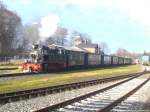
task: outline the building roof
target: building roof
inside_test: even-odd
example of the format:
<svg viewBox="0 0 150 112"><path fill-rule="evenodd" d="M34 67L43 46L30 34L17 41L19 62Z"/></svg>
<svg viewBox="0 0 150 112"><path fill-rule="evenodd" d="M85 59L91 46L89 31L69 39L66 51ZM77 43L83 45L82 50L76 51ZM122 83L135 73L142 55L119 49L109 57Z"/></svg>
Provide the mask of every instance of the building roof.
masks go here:
<svg viewBox="0 0 150 112"><path fill-rule="evenodd" d="M84 39L82 37L78 36L76 36L75 40L74 38L75 41L79 40L84 41Z"/></svg>
<svg viewBox="0 0 150 112"><path fill-rule="evenodd" d="M49 48L53 49L60 48L64 49L64 46L53 44L52 44L48 46Z"/></svg>
<svg viewBox="0 0 150 112"><path fill-rule="evenodd" d="M97 48L98 46L98 44L88 43L81 43L83 44L79 44L78 47L85 48Z"/></svg>
<svg viewBox="0 0 150 112"><path fill-rule="evenodd" d="M81 48L75 46L69 47L57 45L56 44L52 44L48 46L50 47L48 48L54 49L58 48L67 50L72 51L86 52L88 52L88 51Z"/></svg>
<svg viewBox="0 0 150 112"><path fill-rule="evenodd" d="M67 50L74 51L85 52L89 52L86 50L82 49L78 47L72 46L74 47L66 47Z"/></svg>

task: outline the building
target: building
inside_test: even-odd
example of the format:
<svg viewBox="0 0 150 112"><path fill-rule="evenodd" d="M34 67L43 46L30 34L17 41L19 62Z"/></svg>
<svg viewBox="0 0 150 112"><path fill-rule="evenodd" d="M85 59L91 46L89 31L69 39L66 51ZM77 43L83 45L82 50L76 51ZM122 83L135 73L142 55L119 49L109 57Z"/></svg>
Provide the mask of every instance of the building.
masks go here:
<svg viewBox="0 0 150 112"><path fill-rule="evenodd" d="M76 38L75 38L74 42L74 46L75 46L86 51L86 52L95 53L99 54L100 52L100 47L99 49L98 44L92 43L87 41L79 36Z"/></svg>
<svg viewBox="0 0 150 112"><path fill-rule="evenodd" d="M77 46L78 47L91 53L99 53L99 49L98 44L88 43L82 43Z"/></svg>
<svg viewBox="0 0 150 112"><path fill-rule="evenodd" d="M74 46L78 46L80 44L85 43L84 39L79 36L75 36L77 37L72 41L74 41L73 44Z"/></svg>

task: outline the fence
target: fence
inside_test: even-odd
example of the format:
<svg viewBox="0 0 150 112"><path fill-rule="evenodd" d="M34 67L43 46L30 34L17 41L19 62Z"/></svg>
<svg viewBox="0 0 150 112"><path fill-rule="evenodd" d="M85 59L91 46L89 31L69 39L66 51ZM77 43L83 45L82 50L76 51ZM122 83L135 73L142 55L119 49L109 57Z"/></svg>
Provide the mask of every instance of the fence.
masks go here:
<svg viewBox="0 0 150 112"><path fill-rule="evenodd" d="M27 60L27 57L21 57L16 56L12 57L0 57L0 66L11 65L19 65L23 63L26 58Z"/></svg>

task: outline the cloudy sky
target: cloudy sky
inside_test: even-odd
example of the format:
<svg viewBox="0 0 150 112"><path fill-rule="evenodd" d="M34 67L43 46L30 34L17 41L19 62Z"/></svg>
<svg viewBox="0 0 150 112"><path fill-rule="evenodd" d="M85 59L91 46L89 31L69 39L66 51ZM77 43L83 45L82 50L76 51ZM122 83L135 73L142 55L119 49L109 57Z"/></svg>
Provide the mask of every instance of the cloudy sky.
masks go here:
<svg viewBox="0 0 150 112"><path fill-rule="evenodd" d="M91 36L94 42L105 41L109 46L112 52L115 52L119 48L125 48L132 52L137 52L150 51L150 0L3 0L7 7L8 8L18 13L21 17L24 24L33 23L41 20L41 18L47 16L52 18L51 21L55 27L54 23L58 24L67 28L71 30L76 30L80 32L87 33Z"/></svg>

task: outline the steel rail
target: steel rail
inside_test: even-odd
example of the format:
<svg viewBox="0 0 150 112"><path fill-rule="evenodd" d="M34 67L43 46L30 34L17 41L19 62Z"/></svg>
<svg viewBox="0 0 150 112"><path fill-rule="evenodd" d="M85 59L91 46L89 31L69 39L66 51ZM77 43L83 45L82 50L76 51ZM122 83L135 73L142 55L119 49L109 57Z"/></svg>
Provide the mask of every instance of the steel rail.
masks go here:
<svg viewBox="0 0 150 112"><path fill-rule="evenodd" d="M142 83L135 88L133 89L123 96L119 98L105 107L102 109L98 110L98 112L109 112L110 111L116 106L120 103L122 102L126 99L132 95L143 86L145 85L143 84L146 84L150 79L149 77L148 79L147 79Z"/></svg>
<svg viewBox="0 0 150 112"><path fill-rule="evenodd" d="M46 72L43 72L39 73L12 73L4 74L0 74L0 78L4 78L7 77L5 78L10 77L17 77L29 75L33 75L46 74ZM48 73L47 72L47 74L48 74Z"/></svg>
<svg viewBox="0 0 150 112"><path fill-rule="evenodd" d="M133 77L137 77L145 73L148 73L146 72L142 72L138 73L132 74L121 76L117 76L108 78L93 80L81 82L73 83L62 85L53 86L49 87L34 89L19 91L14 92L2 93L0 95L0 104L4 104L7 103L21 100L28 99L36 97L45 95L49 94L60 93L60 92L74 89L77 89L90 86L103 83L107 83L108 82L117 80L130 77L133 78Z"/></svg>
<svg viewBox="0 0 150 112"><path fill-rule="evenodd" d="M0 68L0 70L14 70L19 69L17 67L15 68Z"/></svg>
<svg viewBox="0 0 150 112"><path fill-rule="evenodd" d="M106 91L107 90L112 89L112 88L124 83L129 81L140 76L144 74L145 73L141 73L141 74L135 76L125 80L117 83L109 86L105 88L92 92L78 97L65 101L61 102L57 104L52 105L42 109L35 111L36 112L47 112L61 108L62 108L73 103L77 102L90 97L102 92Z"/></svg>

